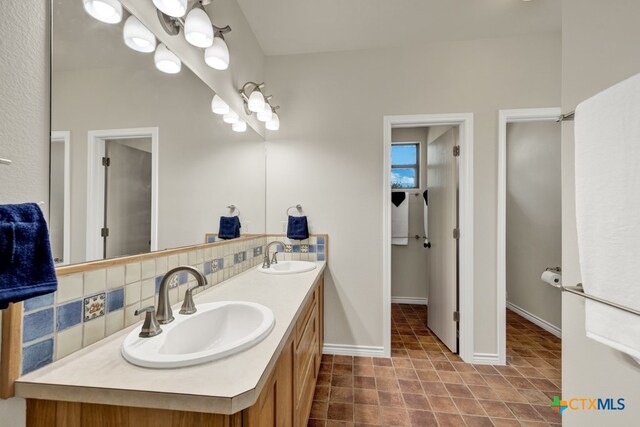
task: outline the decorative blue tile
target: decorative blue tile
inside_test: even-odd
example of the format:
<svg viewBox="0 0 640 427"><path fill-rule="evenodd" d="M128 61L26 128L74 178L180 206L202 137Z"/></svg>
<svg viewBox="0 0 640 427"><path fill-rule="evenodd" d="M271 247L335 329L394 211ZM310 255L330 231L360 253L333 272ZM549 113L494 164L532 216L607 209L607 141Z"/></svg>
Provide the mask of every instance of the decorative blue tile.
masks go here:
<svg viewBox="0 0 640 427"><path fill-rule="evenodd" d="M52 337L46 340L23 348L22 359L22 375L26 374L46 365L51 363L53 358L53 349L54 345Z"/></svg>
<svg viewBox="0 0 640 427"><path fill-rule="evenodd" d="M276 250L279 252L284 252L285 249L283 245L281 244L277 244L276 246Z"/></svg>
<svg viewBox="0 0 640 427"><path fill-rule="evenodd" d="M104 315L106 311L105 308L106 297L106 293L101 293L96 295L84 298L84 321L86 322Z"/></svg>
<svg viewBox="0 0 640 427"><path fill-rule="evenodd" d="M220 258L217 260L218 266L218 268L219 270L224 269L224 258Z"/></svg>
<svg viewBox="0 0 640 427"><path fill-rule="evenodd" d="M52 307L23 316L23 343L25 343L40 338L53 333L54 321L54 312Z"/></svg>
<svg viewBox="0 0 640 427"><path fill-rule="evenodd" d="M155 277L155 292L158 293L159 293L160 286L162 281L163 277L162 275Z"/></svg>
<svg viewBox="0 0 640 427"><path fill-rule="evenodd" d="M317 260L319 261L323 261L325 260L325 256L324 252L318 252L317 255Z"/></svg>
<svg viewBox="0 0 640 427"><path fill-rule="evenodd" d="M320 245L324 245L325 243L325 237L323 236L318 236L317 239L317 244Z"/></svg>
<svg viewBox="0 0 640 427"><path fill-rule="evenodd" d="M204 263L204 274L207 275L211 273L212 271L212 262L210 261L208 261Z"/></svg>
<svg viewBox="0 0 640 427"><path fill-rule="evenodd" d="M295 253L300 253L301 249L301 245L297 244L293 244L295 245L292 245L292 252Z"/></svg>
<svg viewBox="0 0 640 427"><path fill-rule="evenodd" d="M293 245L291 244L285 244L284 248L284 252L287 253L291 253L293 248Z"/></svg>
<svg viewBox="0 0 640 427"><path fill-rule="evenodd" d="M179 284L181 285L187 283L188 279L188 273L184 271L182 271L178 273L179 275Z"/></svg>
<svg viewBox="0 0 640 427"><path fill-rule="evenodd" d="M214 243L216 240L215 236L207 236L207 243Z"/></svg>
<svg viewBox="0 0 640 427"><path fill-rule="evenodd" d="M213 273L215 273L219 270L218 259L214 259L213 261L212 259L212 266L211 268Z"/></svg>
<svg viewBox="0 0 640 427"><path fill-rule="evenodd" d="M301 244L300 247L300 252L303 253L308 253L309 251L309 244Z"/></svg>
<svg viewBox="0 0 640 427"><path fill-rule="evenodd" d="M253 249L253 255L254 257L261 256L263 254L263 250L262 246L260 246Z"/></svg>
<svg viewBox="0 0 640 427"><path fill-rule="evenodd" d="M121 289L116 289L108 292L107 297L107 312L111 312L120 309L124 307L124 288L119 288Z"/></svg>
<svg viewBox="0 0 640 427"><path fill-rule="evenodd" d="M26 300L23 304L23 308L24 312L29 312L39 308L50 306L54 305L54 293L48 293L50 294L43 295Z"/></svg>
<svg viewBox="0 0 640 427"><path fill-rule="evenodd" d="M324 256L325 252L325 246L323 245L317 245L317 252L318 254L322 253Z"/></svg>
<svg viewBox="0 0 640 427"><path fill-rule="evenodd" d="M316 253L317 248L316 245L314 245L310 244L309 247L309 253Z"/></svg>
<svg viewBox="0 0 640 427"><path fill-rule="evenodd" d="M83 303L80 299L57 307L57 329L58 331L66 329L74 326L78 324L82 321L82 313Z"/></svg>

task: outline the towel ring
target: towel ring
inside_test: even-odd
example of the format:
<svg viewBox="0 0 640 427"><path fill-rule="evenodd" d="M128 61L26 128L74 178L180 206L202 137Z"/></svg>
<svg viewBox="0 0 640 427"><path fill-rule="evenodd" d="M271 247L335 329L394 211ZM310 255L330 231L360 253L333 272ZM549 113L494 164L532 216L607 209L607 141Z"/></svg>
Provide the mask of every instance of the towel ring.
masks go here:
<svg viewBox="0 0 640 427"><path fill-rule="evenodd" d="M298 213L301 213L302 209L302 206L300 204L296 204L298 205L290 206L286 211L286 216L288 216L290 215L289 212L291 209L297 209Z"/></svg>
<svg viewBox="0 0 640 427"><path fill-rule="evenodd" d="M236 215L237 216L239 217L240 215L240 210L234 205L230 205L226 207L230 210L230 212L232 215L234 211L237 212Z"/></svg>

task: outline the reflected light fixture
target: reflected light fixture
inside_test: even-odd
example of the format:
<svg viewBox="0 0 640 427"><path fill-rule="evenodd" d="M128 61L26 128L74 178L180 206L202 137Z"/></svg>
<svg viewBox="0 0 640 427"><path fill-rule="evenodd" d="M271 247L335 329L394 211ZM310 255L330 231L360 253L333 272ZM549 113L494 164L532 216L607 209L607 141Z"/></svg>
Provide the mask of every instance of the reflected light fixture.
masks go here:
<svg viewBox="0 0 640 427"><path fill-rule="evenodd" d="M205 50L204 58L206 63L212 68L218 70L224 70L228 69L230 60L229 48L223 36L223 32L217 31L210 47Z"/></svg>
<svg viewBox="0 0 640 427"><path fill-rule="evenodd" d="M135 16L131 15L125 22L123 30L123 36L125 44L130 48L139 52L148 53L153 52L156 47L156 40L155 35L142 24Z"/></svg>
<svg viewBox="0 0 640 427"><path fill-rule="evenodd" d="M263 122L268 122L272 119L273 113L271 105L267 101L265 104L265 108L261 111L257 113L257 119Z"/></svg>
<svg viewBox="0 0 640 427"><path fill-rule="evenodd" d="M271 120L266 123L265 127L269 130L275 131L279 130L280 124L279 118L277 114L277 113L274 112L272 116Z"/></svg>
<svg viewBox="0 0 640 427"><path fill-rule="evenodd" d="M121 4L118 0L83 0L84 9L92 17L102 22L110 24L116 24L121 22L123 15L123 8Z"/></svg>
<svg viewBox="0 0 640 427"><path fill-rule="evenodd" d="M231 110L230 111L223 115L223 120L225 123L234 124L238 122L239 120L239 116L235 111Z"/></svg>
<svg viewBox="0 0 640 427"><path fill-rule="evenodd" d="M187 8L188 0L153 0L153 4L155 5L157 9L170 16L178 18L184 16L186 12Z"/></svg>
<svg viewBox="0 0 640 427"><path fill-rule="evenodd" d="M184 31L185 39L192 45L201 48L208 48L213 44L214 38L214 29L211 20L201 4L197 1L189 13L188 13L184 23Z"/></svg>
<svg viewBox="0 0 640 427"><path fill-rule="evenodd" d="M157 46L154 58L155 64L157 69L163 72L170 74L175 74L180 72L181 68L181 60L162 43Z"/></svg>
<svg viewBox="0 0 640 427"><path fill-rule="evenodd" d="M247 125L245 121L244 120L240 120L235 123L232 124L232 130L236 132L245 132L247 128Z"/></svg>
<svg viewBox="0 0 640 427"><path fill-rule="evenodd" d="M212 112L216 114L223 115L229 113L230 109L228 105L220 96L216 94L213 98L212 103Z"/></svg>
<svg viewBox="0 0 640 427"><path fill-rule="evenodd" d="M239 91L242 97L245 102L245 109L248 114L262 112L265 108L265 98L261 90L264 86L264 83L258 84L254 82L246 82L243 86ZM251 91L247 90L251 88Z"/></svg>

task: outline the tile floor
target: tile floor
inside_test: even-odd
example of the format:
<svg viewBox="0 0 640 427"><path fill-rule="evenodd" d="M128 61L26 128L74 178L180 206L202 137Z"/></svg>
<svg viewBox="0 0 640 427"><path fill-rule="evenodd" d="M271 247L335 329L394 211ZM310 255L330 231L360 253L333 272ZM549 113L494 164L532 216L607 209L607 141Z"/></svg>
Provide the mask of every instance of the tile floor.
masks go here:
<svg viewBox="0 0 640 427"><path fill-rule="evenodd" d="M309 422L309 427L366 426L537 426L560 425L562 419L548 405L560 389L560 340L513 312L507 311L507 332L508 366L474 365L463 363L457 355L451 353L426 327L427 308L423 306L393 304L392 310L392 359L323 355L322 362Z"/></svg>

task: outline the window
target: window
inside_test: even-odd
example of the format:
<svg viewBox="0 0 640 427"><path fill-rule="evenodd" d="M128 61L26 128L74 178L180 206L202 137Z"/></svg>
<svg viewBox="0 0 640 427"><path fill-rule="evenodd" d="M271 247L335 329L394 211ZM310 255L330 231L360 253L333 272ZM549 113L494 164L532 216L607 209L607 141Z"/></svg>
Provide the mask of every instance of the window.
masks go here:
<svg viewBox="0 0 640 427"><path fill-rule="evenodd" d="M392 144L391 151L392 163L391 180L391 187L395 189L414 189L419 188L419 143L400 143L398 144Z"/></svg>

